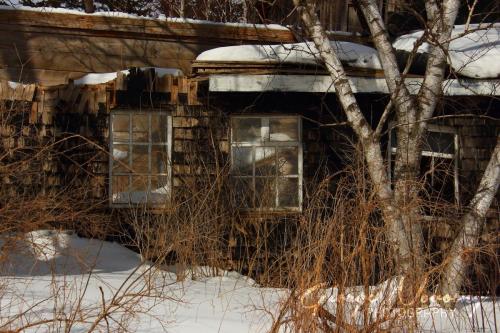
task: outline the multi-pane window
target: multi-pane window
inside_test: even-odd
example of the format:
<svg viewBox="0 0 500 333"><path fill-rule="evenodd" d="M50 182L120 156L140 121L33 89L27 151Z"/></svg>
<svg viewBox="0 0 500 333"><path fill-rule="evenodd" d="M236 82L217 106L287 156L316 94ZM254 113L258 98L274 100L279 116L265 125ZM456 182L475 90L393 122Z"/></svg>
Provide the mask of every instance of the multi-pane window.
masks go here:
<svg viewBox="0 0 500 333"><path fill-rule="evenodd" d="M254 209L275 210L300 210L302 202L302 154L301 131L301 118L297 116L232 116L231 121L231 147L232 173L236 186L238 203L241 208L250 210Z"/></svg>
<svg viewBox="0 0 500 333"><path fill-rule="evenodd" d="M456 130L450 127L429 125L423 144L421 163L421 175L425 182L423 191L423 195L432 200L443 200L449 202L460 203L459 192L458 158L459 142L459 138ZM396 135L394 130L391 131L390 150L392 156L396 155Z"/></svg>
<svg viewBox="0 0 500 333"><path fill-rule="evenodd" d="M153 112L125 111L112 111L111 117L110 148L112 157L110 161L110 203L115 206L127 206L133 204L145 204L158 205L165 204L170 196L170 176L171 170L170 166L171 146L171 117L165 113L157 111Z"/></svg>

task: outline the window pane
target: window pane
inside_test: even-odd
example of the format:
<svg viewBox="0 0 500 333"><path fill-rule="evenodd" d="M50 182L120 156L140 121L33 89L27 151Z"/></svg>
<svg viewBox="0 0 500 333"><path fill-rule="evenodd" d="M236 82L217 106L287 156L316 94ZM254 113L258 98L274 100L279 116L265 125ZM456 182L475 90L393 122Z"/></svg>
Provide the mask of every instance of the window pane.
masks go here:
<svg viewBox="0 0 500 333"><path fill-rule="evenodd" d="M237 207L242 208L249 208L253 207L253 194L254 192L251 178L243 178L235 177L234 179L235 199L235 203Z"/></svg>
<svg viewBox="0 0 500 333"><path fill-rule="evenodd" d="M138 173L148 173L149 171L148 146L144 145L133 145L132 148L132 168L133 172Z"/></svg>
<svg viewBox="0 0 500 333"><path fill-rule="evenodd" d="M161 145L153 145L152 148L152 155L151 153L152 161L152 173L154 174L163 173L167 173L168 157L168 155L167 146Z"/></svg>
<svg viewBox="0 0 500 333"><path fill-rule="evenodd" d="M272 177L273 178L269 177L261 178L260 177L255 179L255 203L256 207L261 208L271 208L275 207L276 193L276 178Z"/></svg>
<svg viewBox="0 0 500 333"><path fill-rule="evenodd" d="M450 133L434 132L428 132L426 140L424 142L424 149L422 150L440 153L453 154L454 152L454 134Z"/></svg>
<svg viewBox="0 0 500 333"><path fill-rule="evenodd" d="M232 165L234 173L240 175L253 175L252 158L252 147L239 147L233 146L232 151L233 165Z"/></svg>
<svg viewBox="0 0 500 333"><path fill-rule="evenodd" d="M269 120L270 132L270 141L298 141L298 118L294 117L290 117L288 118L272 118Z"/></svg>
<svg viewBox="0 0 500 333"><path fill-rule="evenodd" d="M298 183L298 178L279 178L278 188L279 196L279 207L298 207L299 198Z"/></svg>
<svg viewBox="0 0 500 333"><path fill-rule="evenodd" d="M166 201L168 197L168 180L166 176L156 176L151 178L151 186L150 190L149 197L150 202L158 203L162 203Z"/></svg>
<svg viewBox="0 0 500 333"><path fill-rule="evenodd" d="M298 158L299 154L298 151L298 147L289 147L285 148L280 148L278 151L278 175L294 175L298 174Z"/></svg>
<svg viewBox="0 0 500 333"><path fill-rule="evenodd" d="M455 198L454 171L454 161L450 159L423 156L421 160L421 171L424 176L424 186L422 195L433 202L440 201L454 202Z"/></svg>
<svg viewBox="0 0 500 333"><path fill-rule="evenodd" d="M113 171L116 172L130 172L130 170L128 166L129 162L129 160L128 145L113 145Z"/></svg>
<svg viewBox="0 0 500 333"><path fill-rule="evenodd" d="M112 116L112 128L113 132L129 132L129 115L127 114L116 114Z"/></svg>
<svg viewBox="0 0 500 333"><path fill-rule="evenodd" d="M116 142L128 142L129 140L129 132L118 132L114 131L113 134L113 140Z"/></svg>
<svg viewBox="0 0 500 333"><path fill-rule="evenodd" d="M133 118L132 123L132 130L133 132L132 137L132 141L137 142L147 142L149 141L148 130L148 115L146 114L135 114L131 117Z"/></svg>
<svg viewBox="0 0 500 333"><path fill-rule="evenodd" d="M151 118L152 141L154 143L167 142L167 129L168 127L167 116L162 114L153 114L152 113Z"/></svg>
<svg viewBox="0 0 500 333"><path fill-rule="evenodd" d="M130 193L130 198L131 202L136 203L145 202L147 198L148 188L148 176L133 176L132 179Z"/></svg>
<svg viewBox="0 0 500 333"><path fill-rule="evenodd" d="M233 142L261 142L261 118L232 118L232 124Z"/></svg>
<svg viewBox="0 0 500 333"><path fill-rule="evenodd" d="M147 198L148 178L147 176L133 176L132 179L130 191L128 193L128 197L131 203L140 203L145 202Z"/></svg>
<svg viewBox="0 0 500 333"><path fill-rule="evenodd" d="M256 176L276 175L276 149L273 147L255 147L255 172Z"/></svg>
<svg viewBox="0 0 500 333"><path fill-rule="evenodd" d="M116 203L128 203L129 177L127 176L113 176L112 179L112 201Z"/></svg>

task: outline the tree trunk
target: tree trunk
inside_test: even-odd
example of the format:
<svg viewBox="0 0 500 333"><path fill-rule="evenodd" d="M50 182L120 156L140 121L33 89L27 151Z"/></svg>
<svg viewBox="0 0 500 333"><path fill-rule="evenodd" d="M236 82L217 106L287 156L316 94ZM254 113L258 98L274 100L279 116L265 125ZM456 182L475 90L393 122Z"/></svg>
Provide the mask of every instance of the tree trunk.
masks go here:
<svg viewBox="0 0 500 333"><path fill-rule="evenodd" d="M378 197L381 203L383 218L386 225L387 237L395 253L396 266L400 274L406 275L416 267L411 265L412 249L404 228L399 208L393 202L393 194L386 170L380 144L368 122L361 111L348 81L347 76L339 59L334 52L317 16L314 10L314 6L311 1L294 0L303 21L332 79L336 94L343 109L347 116L348 122L355 132L363 147L364 157L367 163L369 173Z"/></svg>
<svg viewBox="0 0 500 333"><path fill-rule="evenodd" d="M85 13L94 13L95 9L94 2L93 0L83 0L84 7Z"/></svg>
<svg viewBox="0 0 500 333"><path fill-rule="evenodd" d="M179 15L182 19L183 18L185 17L185 0L181 0L180 2Z"/></svg>
<svg viewBox="0 0 500 333"><path fill-rule="evenodd" d="M433 47L422 87L421 87L418 100L411 96L404 82L404 78L399 71L395 54L377 4L374 0L360 0L358 4L365 17L380 58L391 97L391 101L396 110L397 120L397 149L394 174L395 178L394 195L395 204L400 210L406 236L411 247L411 257L406 258L402 265L406 266L406 270L414 271L414 279L419 279L419 270L423 270L425 262L423 255L423 236L421 228L420 207L418 194L420 189L419 178L422 142L427 126L427 121L434 113L438 99L441 95L446 63L446 54L452 29L457 13L459 4L457 0L445 0L441 11L433 0L427 0L426 7L432 34L435 38L434 42L437 46Z"/></svg>
<svg viewBox="0 0 500 333"><path fill-rule="evenodd" d="M462 218L462 228L458 236L454 241L445 260L446 265L443 273L439 290L444 295L448 295L447 299L454 300L459 293L465 279L470 258L466 254L467 250L475 247L481 234L485 219L486 214L496 194L500 183L500 136L498 136L496 146L481 180L480 184L473 199L469 204L468 211Z"/></svg>
<svg viewBox="0 0 500 333"><path fill-rule="evenodd" d="M242 21L243 23L247 23L248 21L248 16L249 18L248 11L249 13L248 8L249 10L248 0L244 0L242 3Z"/></svg>
<svg viewBox="0 0 500 333"><path fill-rule="evenodd" d="M421 274L425 266L423 255L423 236L420 223L418 197L419 188L417 182L419 173L422 137L416 130L418 126L416 121L419 110L415 99L409 92L404 82L404 78L399 71L395 54L377 4L374 0L360 0L358 5L366 19L368 25L383 68L386 81L391 97L391 101L396 111L398 125L396 129L397 141L397 148L394 175L395 180L394 193L394 204L400 209L403 229L403 236L409 245L409 250L400 263L405 276L410 277L414 285L419 282Z"/></svg>

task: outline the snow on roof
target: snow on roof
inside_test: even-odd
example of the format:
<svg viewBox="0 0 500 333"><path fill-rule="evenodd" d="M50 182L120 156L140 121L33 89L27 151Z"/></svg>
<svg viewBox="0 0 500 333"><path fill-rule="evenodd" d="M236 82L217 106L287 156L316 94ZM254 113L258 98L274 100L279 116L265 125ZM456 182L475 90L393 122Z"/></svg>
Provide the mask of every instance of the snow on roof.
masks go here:
<svg viewBox="0 0 500 333"><path fill-rule="evenodd" d="M500 77L500 24L472 24L467 27L464 25L458 25L454 27L449 48L449 61L452 68L461 75L473 78L495 78ZM397 38L393 45L396 50L401 50L409 52L413 50L415 44L423 35L424 31L417 31L412 33L401 36ZM425 42L417 49L417 53L427 53L430 49L430 45Z"/></svg>
<svg viewBox="0 0 500 333"><path fill-rule="evenodd" d="M332 83L332 78L328 75L306 75L302 74L298 75L252 74L212 74L209 78L209 90L213 92L261 92L268 91L322 93L333 93L335 89ZM443 91L446 96L500 96L500 80L496 79L477 80L465 79L448 79L443 82ZM370 77L350 76L348 79L354 93L377 93L388 94L389 92L385 77ZM417 94L423 82L423 78L419 77L411 77L405 79L405 83L411 94Z"/></svg>
<svg viewBox="0 0 500 333"><path fill-rule="evenodd" d="M230 23L216 22L204 20L199 20L186 18L168 17L162 14L157 17L142 16L135 14L121 12L103 11L97 11L93 13L86 13L82 10L64 8L46 7L33 7L20 5L16 3L12 3L12 5L0 5L0 10L13 10L28 11L65 14L76 15L102 16L107 17L127 18L134 19L152 20L169 22L174 23L202 24L209 25L227 26L236 27L242 27L259 29L290 30L286 27L278 24L261 24L239 23Z"/></svg>
<svg viewBox="0 0 500 333"><path fill-rule="evenodd" d="M312 42L303 43L272 45L243 45L222 47L206 51L202 53L197 57L196 61L224 61L247 62L286 63L315 64L319 64L319 53ZM331 41L332 46L342 61L353 67L377 69L381 69L381 64L375 49L367 46L350 42L336 41Z"/></svg>
<svg viewBox="0 0 500 333"><path fill-rule="evenodd" d="M113 80L117 78L118 72L111 72L109 73L92 73L88 74L74 81L74 85L87 85L102 84ZM182 76L183 74L182 70L175 68L154 68L157 76L161 77L165 75ZM128 76L131 71L128 70L118 71ZM145 67L140 69L143 71L151 68L147 67Z"/></svg>
<svg viewBox="0 0 500 333"><path fill-rule="evenodd" d="M12 89L16 89L20 84L21 86L21 83L10 81L6 82L8 83L8 86Z"/></svg>

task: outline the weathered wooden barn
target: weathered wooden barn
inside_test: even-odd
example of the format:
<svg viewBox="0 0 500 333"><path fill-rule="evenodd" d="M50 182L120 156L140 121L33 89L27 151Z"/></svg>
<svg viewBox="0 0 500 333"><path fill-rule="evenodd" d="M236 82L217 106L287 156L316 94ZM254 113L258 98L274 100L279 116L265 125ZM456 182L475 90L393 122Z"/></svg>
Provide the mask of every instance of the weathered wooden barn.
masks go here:
<svg viewBox="0 0 500 333"><path fill-rule="evenodd" d="M348 162L350 133L325 70L316 65L194 60L202 52L222 45L296 42L296 36L283 27L228 25L71 14L0 10L1 34L5 37L2 49L0 99L14 112L2 113L2 152L14 161L19 154L28 154L35 147L54 144L54 149L47 150L30 176L17 179L11 174L2 174L2 185L16 195L27 186L37 185L40 191L56 191L81 178L80 185L88 185L82 195L102 209L129 208L138 205L156 209L165 208L173 197L194 187L201 176L214 175L226 167L234 182L235 202L243 211L289 215L301 211L314 180L325 174L332 174ZM487 163L499 133L500 91L498 79L486 80L453 78L446 81L438 115L430 129L422 163L428 198L454 205L458 212L467 204ZM377 123L388 98L382 71L348 67L349 76L361 105L370 121ZM393 136L388 125L385 146L388 157L395 154ZM409 86L418 86L422 79L419 75L407 75ZM452 221L443 221L440 236L447 237ZM498 221L498 203L494 203L491 220ZM366 41L357 36L339 35L343 40ZM498 228L498 222L489 224Z"/></svg>

